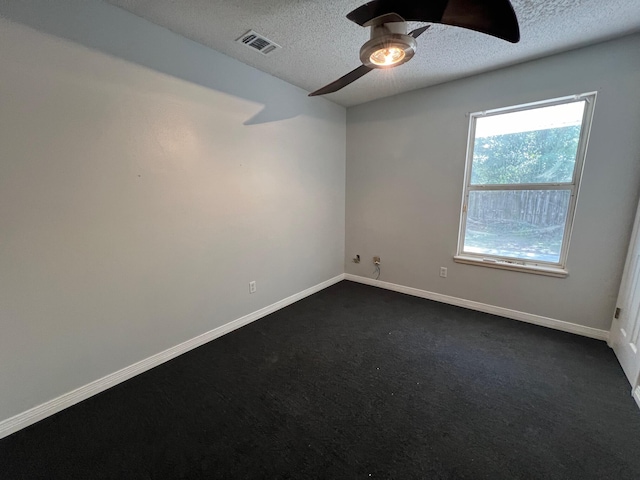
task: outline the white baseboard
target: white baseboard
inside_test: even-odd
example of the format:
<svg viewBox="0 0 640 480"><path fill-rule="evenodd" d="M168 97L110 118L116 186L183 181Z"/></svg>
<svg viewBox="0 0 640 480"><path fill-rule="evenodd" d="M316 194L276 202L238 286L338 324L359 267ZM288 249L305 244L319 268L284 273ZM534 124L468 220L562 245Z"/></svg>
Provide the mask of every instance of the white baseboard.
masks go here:
<svg viewBox="0 0 640 480"><path fill-rule="evenodd" d="M639 408L640 406L640 385L639 385L635 387L632 393L632 395L638 406Z"/></svg>
<svg viewBox="0 0 640 480"><path fill-rule="evenodd" d="M508 318L550 328L601 340L607 341L609 337L609 331L597 329L546 317L464 299L382 281L345 273L345 279L356 282L402 293L435 301Z"/></svg>
<svg viewBox="0 0 640 480"><path fill-rule="evenodd" d="M0 422L0 439L103 391L193 349L222 336L250 323L322 290L343 280L345 276L341 274L326 281L228 323L124 368L44 403Z"/></svg>

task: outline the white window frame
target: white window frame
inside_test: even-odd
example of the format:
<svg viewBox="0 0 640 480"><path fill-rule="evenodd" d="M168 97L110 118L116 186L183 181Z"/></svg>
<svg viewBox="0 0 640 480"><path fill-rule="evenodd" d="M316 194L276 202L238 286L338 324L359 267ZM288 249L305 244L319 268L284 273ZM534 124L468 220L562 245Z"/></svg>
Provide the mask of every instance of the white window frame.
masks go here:
<svg viewBox="0 0 640 480"><path fill-rule="evenodd" d="M508 107L499 108L470 114L466 162L457 252L454 258L455 262L559 277L568 277L567 260L580 186L589 140L597 92L586 93ZM572 181L563 183L471 185L471 177L475 140L476 122L479 118L576 102L585 101L585 106ZM471 191L493 191L519 190L569 190L571 194L566 220L559 262L534 261L491 255L464 252L464 242L466 229L469 195Z"/></svg>

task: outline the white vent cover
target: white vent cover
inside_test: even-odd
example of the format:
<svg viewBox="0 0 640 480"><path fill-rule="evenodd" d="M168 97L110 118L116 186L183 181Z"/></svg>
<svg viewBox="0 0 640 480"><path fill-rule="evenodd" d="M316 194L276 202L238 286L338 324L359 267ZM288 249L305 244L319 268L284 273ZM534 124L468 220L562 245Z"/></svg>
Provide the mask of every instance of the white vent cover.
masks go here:
<svg viewBox="0 0 640 480"><path fill-rule="evenodd" d="M282 48L282 47L263 36L252 30L250 30L235 41L241 43L250 48L259 52L264 55L268 55L272 53L278 49Z"/></svg>

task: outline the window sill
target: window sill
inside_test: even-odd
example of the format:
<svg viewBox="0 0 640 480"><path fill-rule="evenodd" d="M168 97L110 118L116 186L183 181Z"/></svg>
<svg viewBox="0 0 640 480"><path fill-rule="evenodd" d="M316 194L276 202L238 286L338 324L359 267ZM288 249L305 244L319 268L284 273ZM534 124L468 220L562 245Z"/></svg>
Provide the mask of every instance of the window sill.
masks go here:
<svg viewBox="0 0 640 480"><path fill-rule="evenodd" d="M563 278L567 278L569 274L566 269L556 267L516 264L495 260L488 261L475 257L460 255L454 256L454 261L459 263L494 268L521 272L526 273Z"/></svg>

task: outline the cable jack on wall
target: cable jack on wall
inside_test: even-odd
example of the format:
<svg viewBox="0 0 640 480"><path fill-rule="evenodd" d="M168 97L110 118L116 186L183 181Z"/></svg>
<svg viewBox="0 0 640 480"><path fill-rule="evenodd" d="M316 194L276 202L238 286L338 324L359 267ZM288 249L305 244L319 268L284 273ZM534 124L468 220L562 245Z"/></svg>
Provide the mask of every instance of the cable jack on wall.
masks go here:
<svg viewBox="0 0 640 480"><path fill-rule="evenodd" d="M381 274L381 270L380 266L381 262L380 257L376 256L374 257L373 258L373 262L375 266L374 275L376 275L375 279L378 280Z"/></svg>

